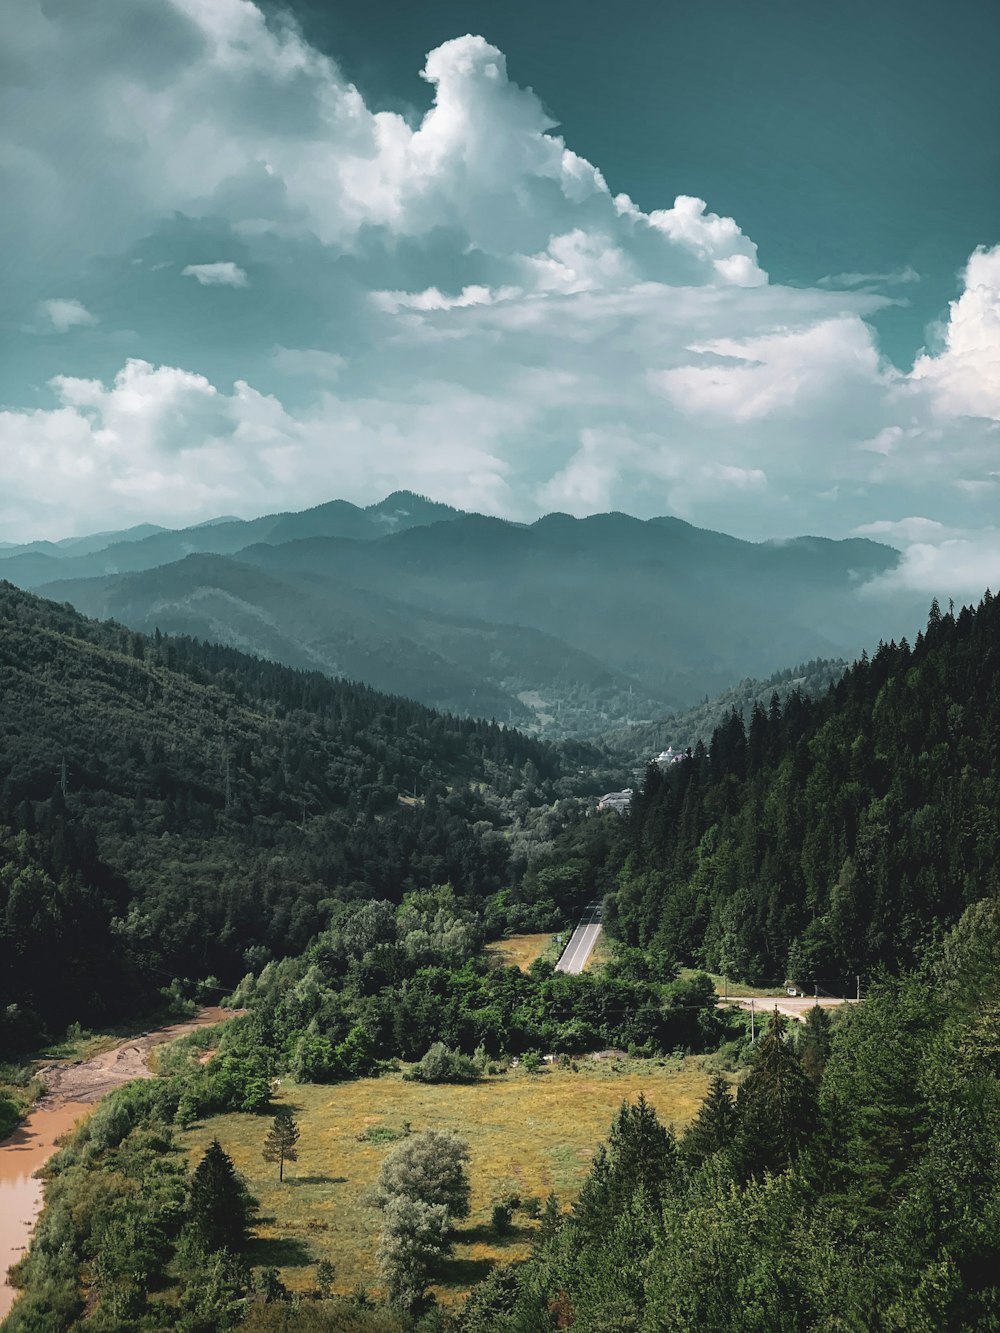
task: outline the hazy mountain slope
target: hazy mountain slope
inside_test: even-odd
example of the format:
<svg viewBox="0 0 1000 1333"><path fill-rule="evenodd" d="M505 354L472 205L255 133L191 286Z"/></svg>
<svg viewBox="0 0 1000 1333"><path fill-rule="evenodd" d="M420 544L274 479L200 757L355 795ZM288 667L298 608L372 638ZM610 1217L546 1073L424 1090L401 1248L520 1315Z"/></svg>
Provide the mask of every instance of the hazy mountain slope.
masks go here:
<svg viewBox="0 0 1000 1333"><path fill-rule="evenodd" d="M378 543L361 544L319 540L246 550L241 557L287 576L335 569L355 586L376 591L391 585L394 596L424 609L540 628L640 681L646 690L680 707L750 674L764 676L789 661L836 656L859 649L880 636L883 606L867 611L854 594L858 583L895 565L899 555L893 549L863 540L840 543L808 538L789 543L754 545L665 518L644 522L613 513L580 520L553 514L526 528L476 516L411 531Z"/></svg>
<svg viewBox="0 0 1000 1333"><path fill-rule="evenodd" d="M59 543L39 542L0 550L0 574L24 589L32 590L57 579L76 579L152 569L196 553L233 554L252 544L290 541L321 537L344 537L368 541L421 524L443 522L458 517L461 511L407 492L397 492L364 509L342 500L334 500L301 512L271 514L253 520L221 519L178 530L159 529L150 524L124 532L69 539Z"/></svg>
<svg viewBox="0 0 1000 1333"><path fill-rule="evenodd" d="M553 513L527 526L458 511L401 492L365 509L337 500L307 511L160 533L77 557L45 551L0 555L0 571L12 581L141 628L159 627L222 641L282 661L360 679L440 707L540 726L551 734L593 734L690 706L749 677L763 679L789 662L846 657L918 628L926 611L922 604L860 598L858 587L897 565L898 552L875 541L807 538L753 544L667 517L643 521L616 512L579 519Z"/></svg>
<svg viewBox="0 0 1000 1333"><path fill-rule="evenodd" d="M677 713L646 723L635 724L608 732L601 738L613 750L640 760L648 760L669 746L680 752L695 746L699 740L708 745L715 730L736 710L748 726L755 706L768 710L775 693L781 702L796 691L809 698L820 697L844 674L848 664L842 660L818 659L776 672L765 680L748 678L718 695Z"/></svg>
<svg viewBox="0 0 1000 1333"><path fill-rule="evenodd" d="M219 556L193 556L182 562L138 574L49 585L46 594L99 618L114 618L136 629L189 635L230 645L299 667L359 680L442 709L544 727L548 732L563 734L592 730L602 716L611 721L625 717L632 697L646 709L655 705L636 683L608 670L604 664L537 630L446 616L415 609L370 591L358 591L334 575L297 574L289 578Z"/></svg>

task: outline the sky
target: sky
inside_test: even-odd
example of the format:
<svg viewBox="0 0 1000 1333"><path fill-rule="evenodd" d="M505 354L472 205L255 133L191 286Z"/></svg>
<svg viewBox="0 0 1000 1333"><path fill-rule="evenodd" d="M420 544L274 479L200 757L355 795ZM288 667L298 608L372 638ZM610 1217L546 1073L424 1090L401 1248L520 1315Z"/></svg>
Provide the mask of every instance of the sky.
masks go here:
<svg viewBox="0 0 1000 1333"><path fill-rule="evenodd" d="M149 521L172 525L302 507L336 497L367 504L404 487L468 508L527 521L546 511L668 514L751 538L871 535L904 550L895 585L964 597L1000 583L1000 18L987 0L801 6L794 3L546 4L297 0L290 8L232 0L9 0L0 9L0 541L54 538Z"/></svg>

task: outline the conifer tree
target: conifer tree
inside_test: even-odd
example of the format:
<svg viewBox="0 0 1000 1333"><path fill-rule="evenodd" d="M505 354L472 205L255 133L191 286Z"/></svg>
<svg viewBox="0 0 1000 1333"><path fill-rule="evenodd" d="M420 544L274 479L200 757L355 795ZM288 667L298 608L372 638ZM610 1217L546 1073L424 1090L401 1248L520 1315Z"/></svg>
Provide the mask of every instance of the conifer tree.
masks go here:
<svg viewBox="0 0 1000 1333"><path fill-rule="evenodd" d="M246 1241L252 1203L244 1183L236 1171L233 1163L215 1138L192 1174L189 1197L189 1215L194 1232L209 1251L225 1249L235 1253L242 1249Z"/></svg>
<svg viewBox="0 0 1000 1333"><path fill-rule="evenodd" d="M682 1145L685 1155L697 1165L719 1151L731 1147L737 1124L735 1104L726 1077L717 1073L712 1079L708 1092L695 1119L684 1134Z"/></svg>
<svg viewBox="0 0 1000 1333"><path fill-rule="evenodd" d="M798 1057L785 1038L786 1020L775 1010L758 1045L754 1064L737 1093L736 1108L738 1123L736 1150L742 1171L748 1176L759 1176L768 1171L779 1172L787 1168L795 1159L814 1131L817 1119L816 1093Z"/></svg>
<svg viewBox="0 0 1000 1333"><path fill-rule="evenodd" d="M283 1181L284 1165L286 1161L297 1162L297 1150L296 1145L300 1135L300 1131L289 1108L283 1106L278 1111L267 1134L262 1151L262 1156L266 1162L279 1164L279 1181Z"/></svg>

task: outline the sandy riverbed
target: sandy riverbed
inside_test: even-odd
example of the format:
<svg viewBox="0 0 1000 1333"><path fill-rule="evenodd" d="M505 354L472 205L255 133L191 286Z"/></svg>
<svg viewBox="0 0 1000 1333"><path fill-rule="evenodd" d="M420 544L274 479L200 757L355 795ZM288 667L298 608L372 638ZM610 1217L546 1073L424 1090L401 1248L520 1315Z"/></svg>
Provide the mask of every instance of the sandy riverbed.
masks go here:
<svg viewBox="0 0 1000 1333"><path fill-rule="evenodd" d="M59 1140L108 1092L134 1079L154 1077L147 1062L152 1049L200 1027L215 1025L233 1016L236 1011L213 1007L201 1010L193 1019L151 1031L83 1062L49 1062L37 1070L47 1089L25 1122L0 1144L0 1291L0 1321L7 1316L17 1293L6 1281L8 1271L26 1249L43 1200L43 1182L34 1175L56 1152Z"/></svg>

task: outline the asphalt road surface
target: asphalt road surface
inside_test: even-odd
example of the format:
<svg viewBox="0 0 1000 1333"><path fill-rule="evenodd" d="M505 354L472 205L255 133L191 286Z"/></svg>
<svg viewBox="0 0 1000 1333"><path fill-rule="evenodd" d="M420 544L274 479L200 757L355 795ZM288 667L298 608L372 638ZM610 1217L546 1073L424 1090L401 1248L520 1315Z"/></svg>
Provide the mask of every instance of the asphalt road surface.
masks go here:
<svg viewBox="0 0 1000 1333"><path fill-rule="evenodd" d="M601 903L589 904L556 965L555 970L574 975L581 973L591 954L601 931Z"/></svg>

